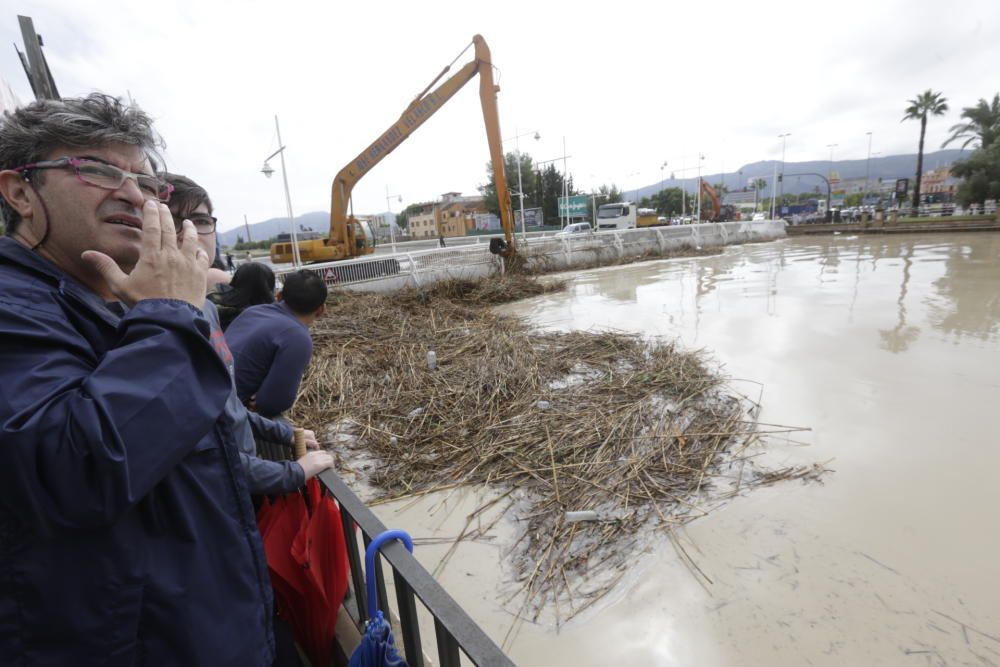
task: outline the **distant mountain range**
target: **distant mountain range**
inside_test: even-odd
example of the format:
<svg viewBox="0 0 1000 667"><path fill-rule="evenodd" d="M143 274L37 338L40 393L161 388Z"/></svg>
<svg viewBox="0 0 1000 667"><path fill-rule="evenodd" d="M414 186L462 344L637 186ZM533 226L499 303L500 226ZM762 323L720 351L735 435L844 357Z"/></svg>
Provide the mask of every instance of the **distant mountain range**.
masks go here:
<svg viewBox="0 0 1000 667"><path fill-rule="evenodd" d="M817 173L828 177L832 164L828 161L791 162L786 161L784 167L783 193L794 194L813 191L816 186L825 187L821 179L808 176L795 176L795 174ZM731 192L746 186L750 179L765 178L770 183L774 176L776 166L781 171L780 162L771 160L746 164L735 172L704 174L703 178L710 184L724 183ZM894 180L900 178L915 178L917 154L873 157L870 163L870 179L875 183L879 178ZM685 187L690 193L697 190L697 177L681 179L669 179L639 188L637 197L631 188L624 192L625 197L640 199L654 194L662 188ZM924 172L949 165L958 159L969 156L970 151L952 150L942 150L924 154ZM833 161L832 168L842 180L866 178L866 159L853 160ZM768 193L769 189L764 189L761 193Z"/></svg>

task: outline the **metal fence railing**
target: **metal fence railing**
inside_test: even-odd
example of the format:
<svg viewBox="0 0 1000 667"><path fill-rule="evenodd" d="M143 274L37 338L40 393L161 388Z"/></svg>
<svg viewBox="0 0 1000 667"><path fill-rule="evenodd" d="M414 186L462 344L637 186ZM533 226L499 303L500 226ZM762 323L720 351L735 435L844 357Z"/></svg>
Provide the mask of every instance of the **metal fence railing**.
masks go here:
<svg viewBox="0 0 1000 667"><path fill-rule="evenodd" d="M463 664L462 655L466 656L466 664L481 666L513 667L513 663L433 577L400 542L393 541L382 545L379 554L375 557L376 599L388 622L394 614L399 623L392 623L397 645L402 647L407 664L411 667L423 667L428 664L425 660L425 653L433 654L430 645L436 645L437 662L433 664L443 667L458 667ZM349 599L341 608L341 614L347 614L359 635L364 635L366 621L371 616L366 591L365 550L374 538L386 531L386 527L333 470L326 470L318 476L320 483L338 501L350 568ZM269 460L285 460L293 457L291 447L258 441L258 455ZM427 641L418 613L418 603L433 622L434 642ZM382 560L389 563L395 595L394 605L390 605ZM354 647L343 645L333 655L349 656Z"/></svg>
<svg viewBox="0 0 1000 667"><path fill-rule="evenodd" d="M394 629L398 645L402 646L409 667L425 667L424 653L428 643L418 618L418 602L432 617L438 666L457 667L462 664L462 653L473 665L505 667L515 665L400 542L390 542L381 547L380 556L375 559L376 593L380 610L390 610L385 576L382 570L382 560L387 561L391 569L399 627ZM373 538L387 529L334 471L324 471L319 479L339 503L351 568L351 588L355 604L344 608L360 632L364 632L364 622L369 616L363 567L364 551ZM359 530L363 540L358 540Z"/></svg>

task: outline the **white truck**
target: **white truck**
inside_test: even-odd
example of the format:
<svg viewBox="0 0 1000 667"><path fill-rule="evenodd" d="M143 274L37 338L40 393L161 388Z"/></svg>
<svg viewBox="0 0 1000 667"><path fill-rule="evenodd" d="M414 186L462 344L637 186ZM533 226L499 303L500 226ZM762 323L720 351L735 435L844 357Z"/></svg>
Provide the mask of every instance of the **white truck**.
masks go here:
<svg viewBox="0 0 1000 667"><path fill-rule="evenodd" d="M598 230L619 229L633 229L637 227L637 208L635 204L630 202L619 202L600 205L598 209L597 220Z"/></svg>

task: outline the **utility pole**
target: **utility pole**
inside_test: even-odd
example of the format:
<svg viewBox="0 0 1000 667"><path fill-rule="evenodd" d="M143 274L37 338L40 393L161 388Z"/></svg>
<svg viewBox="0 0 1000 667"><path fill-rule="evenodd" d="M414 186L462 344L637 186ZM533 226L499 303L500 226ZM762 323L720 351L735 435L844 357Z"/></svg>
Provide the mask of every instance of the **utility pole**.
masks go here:
<svg viewBox="0 0 1000 667"><path fill-rule="evenodd" d="M247 241L252 243L252 239L249 226L248 223L247 216L248 215L244 214L245 229L247 234Z"/></svg>
<svg viewBox="0 0 1000 667"><path fill-rule="evenodd" d="M61 99L41 48L43 44L42 37L35 32L32 19L28 17L19 15L18 18L26 53L22 53L16 49L29 82L36 99Z"/></svg>
<svg viewBox="0 0 1000 667"><path fill-rule="evenodd" d="M868 139L868 152L866 162L865 193L862 202L864 205L864 199L866 199L870 190L870 166L872 142L872 131L866 132Z"/></svg>
<svg viewBox="0 0 1000 667"><path fill-rule="evenodd" d="M701 212L702 195L701 172L702 161L704 160L704 155L700 154L697 166L698 168L697 189L697 211L696 224L701 222Z"/></svg>
<svg viewBox="0 0 1000 667"><path fill-rule="evenodd" d="M777 137L782 139L782 152L781 163L780 178L779 182L780 186L779 200L783 202L783 183L785 155L786 142L786 138L792 134L790 133L783 133Z"/></svg>

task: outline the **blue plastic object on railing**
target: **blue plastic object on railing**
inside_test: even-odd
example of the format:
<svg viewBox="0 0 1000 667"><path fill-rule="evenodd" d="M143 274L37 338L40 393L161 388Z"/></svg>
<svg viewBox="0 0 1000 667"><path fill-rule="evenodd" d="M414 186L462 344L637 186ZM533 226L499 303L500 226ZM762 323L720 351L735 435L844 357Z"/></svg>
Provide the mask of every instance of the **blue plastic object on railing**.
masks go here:
<svg viewBox="0 0 1000 667"><path fill-rule="evenodd" d="M411 554L413 550L413 543L411 537L403 530L387 530L374 538L366 549L365 558L365 568L369 618L375 618L377 610L376 581L374 569L375 565L375 555L383 544L391 540L400 540Z"/></svg>

